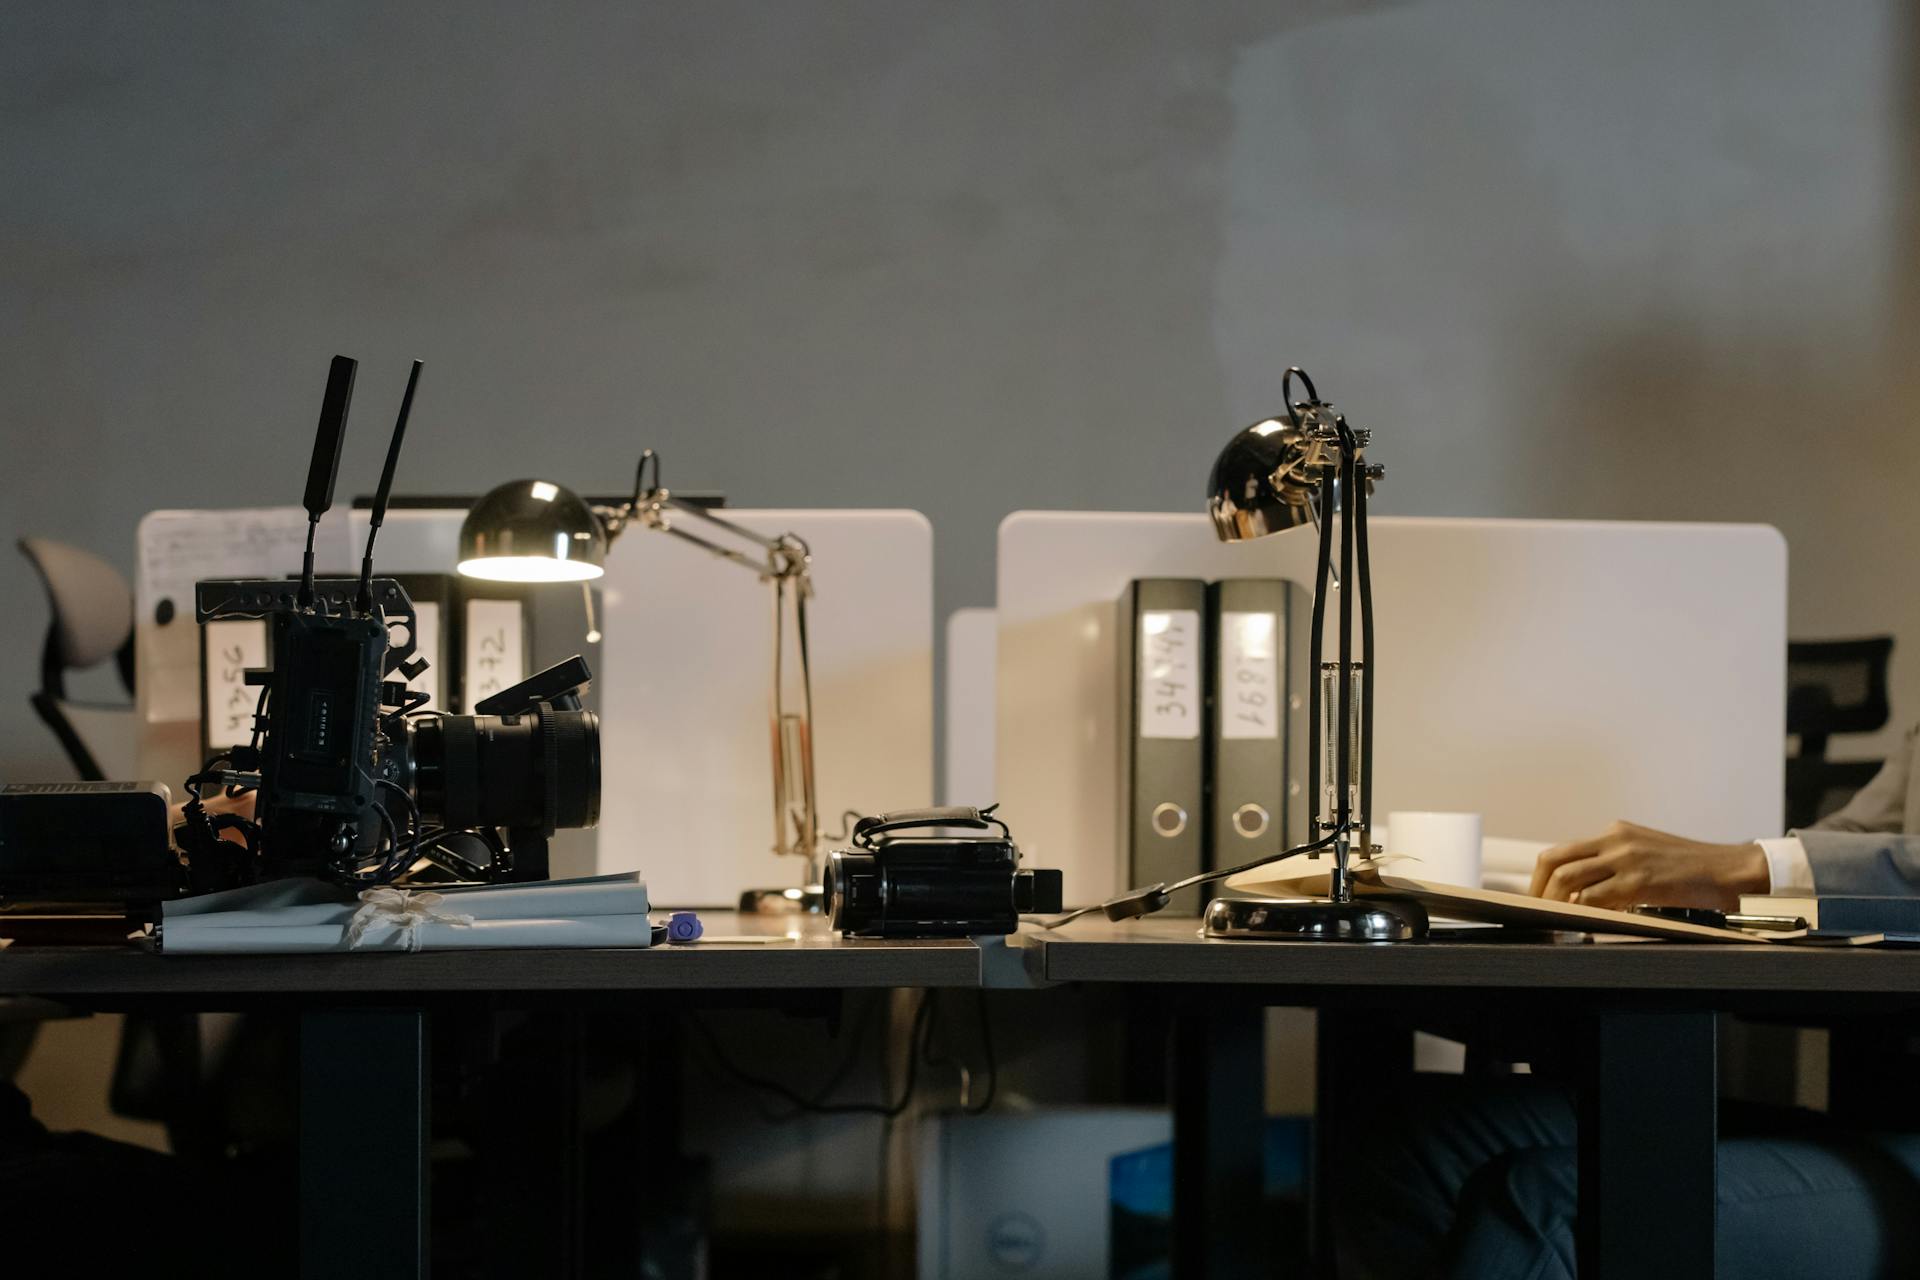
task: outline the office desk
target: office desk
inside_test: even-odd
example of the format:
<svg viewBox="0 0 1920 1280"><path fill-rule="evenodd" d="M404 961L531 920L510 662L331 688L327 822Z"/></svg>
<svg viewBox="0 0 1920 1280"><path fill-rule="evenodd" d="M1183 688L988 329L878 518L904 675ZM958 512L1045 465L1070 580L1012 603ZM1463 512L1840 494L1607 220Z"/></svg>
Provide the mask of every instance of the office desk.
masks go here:
<svg viewBox="0 0 1920 1280"><path fill-rule="evenodd" d="M47 996L93 1007L297 1008L302 1016L302 1256L309 1275L360 1274L422 1274L426 1251L426 1018L431 1011L481 1001L632 1008L662 1002L773 1001L786 994L864 988L1120 984L1166 995L1173 1008L1177 1275L1263 1275L1258 1195L1261 1179L1258 1115L1263 1091L1260 1011L1271 1004L1321 1008L1323 1114L1340 1114L1339 1084L1353 1063L1382 1048L1368 1036L1368 1014L1379 1009L1491 1010L1521 1019L1559 1018L1583 1037L1590 1069L1582 1092L1582 1277L1712 1273L1715 1011L1904 1010L1920 1008L1920 951L1856 951L1622 943L1447 942L1377 946L1203 940L1194 920L1080 921L1050 935L1030 928L1002 944L839 940L817 919L798 923L798 943L625 950L449 952L408 955L158 956L115 948L13 948L0 952L0 993ZM709 934L786 931L786 922L704 916ZM367 1202L399 1207L377 1216L362 1211ZM368 1152L367 1133L383 1135L378 1155Z"/></svg>
<svg viewBox="0 0 1920 1280"><path fill-rule="evenodd" d="M1558 1026L1573 1034L1581 1063L1579 1260L1582 1279L1662 1275L1711 1276L1714 1246L1717 1012L1890 1012L1920 1009L1920 950L1606 942L1447 941L1390 945L1208 940L1193 920L1152 919L1118 924L1088 918L1051 933L1026 930L1019 939L1037 981L1124 984L1161 989L1178 1010L1174 1056L1176 1275L1251 1275L1261 1267L1259 1110L1262 1097L1260 1010L1269 1005L1314 1006L1323 1010L1320 1052L1320 1138L1339 1141L1338 1115L1365 1096L1355 1069L1392 1048L1369 1036L1368 1013L1386 1009L1432 1014L1468 1009Z"/></svg>
<svg viewBox="0 0 1920 1280"><path fill-rule="evenodd" d="M300 1017L300 1255L303 1276L425 1276L428 1262L428 1017L433 1011L504 1003L509 1007L649 1007L657 1003L774 1002L806 992L898 987L978 987L982 952L966 940L889 942L840 939L819 920L739 918L729 913L702 913L709 935L797 932L795 943L713 944L626 950L481 951L366 954L167 956L120 948L14 946L0 951L0 994L44 996L91 1008L296 1009ZM546 1204L524 1206L529 1235L550 1229L552 1244L539 1263L545 1275L571 1275L580 1241L577 1175L569 1178L575 1138L554 1125ZM577 1085L577 1042L556 1045L551 1088L563 1106Z"/></svg>

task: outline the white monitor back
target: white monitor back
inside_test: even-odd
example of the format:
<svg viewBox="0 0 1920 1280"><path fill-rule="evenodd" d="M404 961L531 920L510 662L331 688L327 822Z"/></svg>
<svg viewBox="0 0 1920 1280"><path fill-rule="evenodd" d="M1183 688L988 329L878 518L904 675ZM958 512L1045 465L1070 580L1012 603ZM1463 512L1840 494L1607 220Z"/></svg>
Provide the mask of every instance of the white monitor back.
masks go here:
<svg viewBox="0 0 1920 1280"><path fill-rule="evenodd" d="M598 866L602 872L639 869L662 906L731 906L743 889L798 886L803 864L773 854L770 733L772 588L752 573L671 537L636 527L611 551L604 585L603 784ZM728 518L760 532L796 532L812 548L815 595L809 606L816 764L822 825L836 831L845 808L867 813L929 805L933 797L933 547L931 526L918 511L729 510Z"/></svg>
<svg viewBox="0 0 1920 1280"><path fill-rule="evenodd" d="M1714 840L1777 835L1782 817L1787 547L1770 526L1374 517L1370 524L1377 633L1375 809L1479 811L1488 835L1550 841L1593 833L1618 817ZM1017 840L1038 865L1063 868L1068 901L1093 902L1117 892L1115 600L1131 578L1277 576L1312 585L1315 535L1307 528L1247 543L1219 544L1203 515L1016 512L1000 525L998 554L997 792Z"/></svg>

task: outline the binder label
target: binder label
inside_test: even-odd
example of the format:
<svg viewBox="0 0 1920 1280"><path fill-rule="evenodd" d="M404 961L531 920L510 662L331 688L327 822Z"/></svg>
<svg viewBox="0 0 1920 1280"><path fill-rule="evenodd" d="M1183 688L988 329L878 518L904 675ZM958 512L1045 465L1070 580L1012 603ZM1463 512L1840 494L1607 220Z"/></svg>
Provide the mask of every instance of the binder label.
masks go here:
<svg viewBox="0 0 1920 1280"><path fill-rule="evenodd" d="M260 689L245 685L244 676L246 669L269 667L268 624L264 619L217 619L203 624L206 650L204 678L204 719L206 744L218 750L246 744L252 739L253 716L259 701Z"/></svg>
<svg viewBox="0 0 1920 1280"><path fill-rule="evenodd" d="M473 598L467 601L463 677L463 700L466 708L525 679L524 624L520 600Z"/></svg>
<svg viewBox="0 0 1920 1280"><path fill-rule="evenodd" d="M1268 612L1225 612L1221 613L1219 735L1225 739L1278 739L1281 716L1275 615Z"/></svg>
<svg viewBox="0 0 1920 1280"><path fill-rule="evenodd" d="M1140 691L1139 737L1162 739L1194 739L1200 737L1202 698L1200 679L1201 616L1198 610L1150 610L1141 612L1139 645L1141 686Z"/></svg>

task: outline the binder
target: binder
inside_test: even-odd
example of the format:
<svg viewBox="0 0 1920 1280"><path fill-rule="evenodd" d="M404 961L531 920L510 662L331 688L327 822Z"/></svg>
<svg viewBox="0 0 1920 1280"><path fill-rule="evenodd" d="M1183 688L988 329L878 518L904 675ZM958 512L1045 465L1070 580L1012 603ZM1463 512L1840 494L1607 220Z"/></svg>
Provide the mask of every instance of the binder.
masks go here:
<svg viewBox="0 0 1920 1280"><path fill-rule="evenodd" d="M1299 584L1276 578L1223 580L1208 587L1208 627L1212 648L1209 679L1208 812L1205 864L1208 870L1222 869L1304 842L1309 817L1305 784L1308 737L1308 635L1311 613L1309 594Z"/></svg>
<svg viewBox="0 0 1920 1280"><path fill-rule="evenodd" d="M1174 881L1201 871L1205 845L1205 700L1207 672L1207 584L1197 579L1140 579L1130 583L1119 602L1117 618L1121 770L1121 883L1131 886ZM1203 900L1200 889L1177 894L1165 912L1197 916Z"/></svg>

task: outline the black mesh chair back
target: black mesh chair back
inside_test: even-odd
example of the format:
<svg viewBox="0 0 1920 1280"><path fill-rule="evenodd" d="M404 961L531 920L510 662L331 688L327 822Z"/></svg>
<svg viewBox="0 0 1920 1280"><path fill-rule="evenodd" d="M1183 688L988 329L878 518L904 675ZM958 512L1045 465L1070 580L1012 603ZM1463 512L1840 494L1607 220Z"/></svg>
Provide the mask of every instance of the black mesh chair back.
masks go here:
<svg viewBox="0 0 1920 1280"><path fill-rule="evenodd" d="M1799 753L1786 762L1786 807L1789 828L1804 827L1843 806L1878 770L1883 761L1831 761L1825 757L1833 734L1872 733L1889 722L1888 674L1893 637L1883 636L1849 640L1789 642L1788 652L1787 732L1799 737Z"/></svg>

